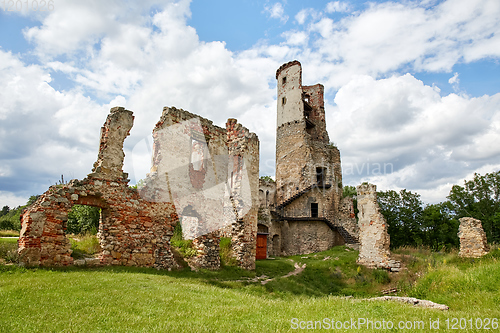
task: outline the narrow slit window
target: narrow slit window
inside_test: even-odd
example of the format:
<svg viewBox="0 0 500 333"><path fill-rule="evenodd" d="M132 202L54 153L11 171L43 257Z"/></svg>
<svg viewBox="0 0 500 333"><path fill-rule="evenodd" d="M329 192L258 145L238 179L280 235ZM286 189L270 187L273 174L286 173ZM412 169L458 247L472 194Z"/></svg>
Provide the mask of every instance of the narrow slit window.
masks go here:
<svg viewBox="0 0 500 333"><path fill-rule="evenodd" d="M286 103L286 97L282 97L282 105L285 105Z"/></svg>
<svg viewBox="0 0 500 333"><path fill-rule="evenodd" d="M318 203L311 203L311 217L318 217Z"/></svg>
<svg viewBox="0 0 500 333"><path fill-rule="evenodd" d="M326 178L326 168L321 167L317 167L316 170L316 181L318 185L319 186L323 186L325 182Z"/></svg>
<svg viewBox="0 0 500 333"><path fill-rule="evenodd" d="M286 84L286 77L283 77L282 79L282 83L283 85Z"/></svg>

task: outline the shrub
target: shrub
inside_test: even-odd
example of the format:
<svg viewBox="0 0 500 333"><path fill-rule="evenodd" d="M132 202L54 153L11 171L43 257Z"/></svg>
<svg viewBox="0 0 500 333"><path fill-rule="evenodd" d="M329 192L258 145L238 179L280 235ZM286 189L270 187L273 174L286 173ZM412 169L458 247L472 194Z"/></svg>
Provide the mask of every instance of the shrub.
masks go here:
<svg viewBox="0 0 500 333"><path fill-rule="evenodd" d="M220 254L221 264L225 266L236 266L237 264L237 260L233 257L231 238L223 237L221 237L220 242L220 248L219 252Z"/></svg>
<svg viewBox="0 0 500 333"><path fill-rule="evenodd" d="M176 248L179 253L185 258L189 258L194 256L198 254L197 253L196 249L194 249L192 244L192 240L184 240L182 234L182 226L180 220L174 228L173 237L172 235L171 240L170 242L172 247Z"/></svg>
<svg viewBox="0 0 500 333"><path fill-rule="evenodd" d="M100 209L96 207L89 206L83 205L74 205L68 214L67 228L67 232L75 234L87 233L96 234L99 225L100 213Z"/></svg>

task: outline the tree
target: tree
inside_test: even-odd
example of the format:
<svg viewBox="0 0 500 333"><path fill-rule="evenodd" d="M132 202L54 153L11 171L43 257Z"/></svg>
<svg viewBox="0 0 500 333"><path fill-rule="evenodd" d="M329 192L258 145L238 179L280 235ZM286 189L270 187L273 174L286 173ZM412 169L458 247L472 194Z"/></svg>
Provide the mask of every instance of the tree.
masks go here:
<svg viewBox="0 0 500 333"><path fill-rule="evenodd" d="M9 213L10 209L9 206L5 205L7 206L4 206L0 212L0 216L3 216Z"/></svg>
<svg viewBox="0 0 500 333"><path fill-rule="evenodd" d="M422 215L422 223L424 234L424 244L429 246L434 250L439 250L444 247L449 248L459 246L459 240L457 235L459 224L458 220L451 216L452 209L451 202L447 201L442 203L427 205L424 209Z"/></svg>
<svg viewBox="0 0 500 333"><path fill-rule="evenodd" d="M26 205L27 206L29 206L33 204L40 196L41 195L34 195L30 196L30 197Z"/></svg>
<svg viewBox="0 0 500 333"><path fill-rule="evenodd" d="M382 212L388 224L388 232L391 238L391 247L397 247L407 245L417 246L424 244L424 234L422 226L422 221L423 205L419 194L403 189L399 193L393 190L377 192L378 202Z"/></svg>
<svg viewBox="0 0 500 333"><path fill-rule="evenodd" d="M353 186L347 185L343 187L343 197L351 197L353 198L357 196L357 191L355 186Z"/></svg>
<svg viewBox="0 0 500 333"><path fill-rule="evenodd" d="M351 197L353 200L353 206L354 212L356 219L357 222L358 218L358 213L359 211L357 205L357 191L355 186L353 186L347 185L343 187L343 198L347 197Z"/></svg>
<svg viewBox="0 0 500 333"><path fill-rule="evenodd" d="M452 208L453 213L457 219L461 217L472 217L481 220L489 242L500 242L500 171L489 173L483 176L475 173L473 180L465 181L463 187L458 185L453 186L448 197Z"/></svg>
<svg viewBox="0 0 500 333"><path fill-rule="evenodd" d="M89 206L83 205L74 205L68 215L67 227L66 232L75 234L86 233L88 232L93 234L97 233L98 228L99 224L100 214L100 209L96 207Z"/></svg>

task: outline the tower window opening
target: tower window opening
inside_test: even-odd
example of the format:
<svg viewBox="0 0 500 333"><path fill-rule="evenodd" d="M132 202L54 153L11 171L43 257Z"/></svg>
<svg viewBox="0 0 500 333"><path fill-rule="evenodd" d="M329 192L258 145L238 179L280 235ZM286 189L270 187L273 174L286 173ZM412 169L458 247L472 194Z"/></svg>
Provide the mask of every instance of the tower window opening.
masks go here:
<svg viewBox="0 0 500 333"><path fill-rule="evenodd" d="M286 97L282 97L282 105L285 105L286 103Z"/></svg>
<svg viewBox="0 0 500 333"><path fill-rule="evenodd" d="M318 203L311 203L311 217L318 217Z"/></svg>
<svg viewBox="0 0 500 333"><path fill-rule="evenodd" d="M326 176L326 168L321 167L317 167L316 170L316 181L318 185L319 186L323 186L325 182Z"/></svg>
<svg viewBox="0 0 500 333"><path fill-rule="evenodd" d="M283 77L282 79L282 83L283 85L286 84L286 77Z"/></svg>

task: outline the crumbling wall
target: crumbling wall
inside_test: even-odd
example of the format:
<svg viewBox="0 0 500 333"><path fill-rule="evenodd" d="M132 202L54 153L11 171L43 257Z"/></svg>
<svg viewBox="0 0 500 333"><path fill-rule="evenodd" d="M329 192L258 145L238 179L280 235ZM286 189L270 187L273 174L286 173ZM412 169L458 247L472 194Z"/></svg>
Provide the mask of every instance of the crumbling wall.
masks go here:
<svg viewBox="0 0 500 333"><path fill-rule="evenodd" d="M52 186L22 215L22 228L19 240L19 251L21 263L32 266L57 266L73 264L70 245L65 233L68 212L74 204L91 205L102 209L102 218L98 234L100 245L103 250L99 257L99 263L105 265L122 265L152 267L168 269L176 267L169 243L172 232L172 225L178 220L174 207L170 202L155 203L144 200L137 190L128 187L128 180L122 170L124 154L122 149L124 139L128 135L133 123L133 113L122 108L113 108L101 130L101 138L98 157L92 173L81 181L73 180L68 184Z"/></svg>
<svg viewBox="0 0 500 333"><path fill-rule="evenodd" d="M123 143L133 124L132 112L119 107L112 108L102 128L98 157L91 174L81 181L73 180L68 184L50 187L22 216L22 229L19 240L20 259L23 264L33 266L61 266L75 263L71 255L70 245L65 233L68 212L75 203L100 207L102 212L98 235L102 251L97 260L82 261L89 264L141 266L168 269L177 267L170 246L170 239L173 234L173 228L179 221L180 214L190 227L182 230L187 234L197 234L193 243L199 254L189 262L195 267L214 269L220 268L219 239L216 230L228 222L222 218L228 207L234 222L233 247L241 267L254 269L258 200L258 163L259 143L256 136L233 120L228 121L227 130L214 125L208 120L175 108L166 108L153 132L154 141L152 167L143 187L137 190L128 186L127 174L123 172ZM189 140L177 140L176 131L160 131L168 126L184 132ZM236 182L228 188L228 169L233 171L230 178ZM180 151L186 150L189 154L175 154L172 144ZM243 182L242 170L248 173L247 180Z"/></svg>
<svg viewBox="0 0 500 333"><path fill-rule="evenodd" d="M236 220L232 225L232 250L240 266L245 269L255 269L256 242L259 200L259 142L257 136L241 125L237 123L236 119L229 119L226 124L227 136L227 142L229 157L232 162L233 170L231 173L231 179L236 179L237 185L232 184L231 189L231 197L234 207ZM244 210L245 202L251 206ZM243 166L239 166L243 161Z"/></svg>
<svg viewBox="0 0 500 333"><path fill-rule="evenodd" d="M184 238L193 239L193 245L198 252L197 256L188 262L194 269L203 268L216 269L220 267L219 250L219 236L224 235L232 237L233 252L241 268L254 269L258 202L258 177L259 143L256 135L251 133L234 119L229 119L225 128L217 127L209 120L183 110L173 108L164 108L162 115L153 132L154 143L152 169L146 180L146 187L154 186L169 189L162 195L154 194L154 198L162 197L171 198L181 219Z"/></svg>
<svg viewBox="0 0 500 333"><path fill-rule="evenodd" d="M360 245L357 263L372 268L380 268L389 269L393 271L399 271L400 263L390 259L390 238L387 232L388 227L385 219L381 212L377 201L376 186L372 184L364 183L357 187L357 196L359 213L358 214L359 236Z"/></svg>
<svg viewBox="0 0 500 333"><path fill-rule="evenodd" d="M281 245L282 238L281 229L281 225L275 211L276 209L276 184L274 181L270 180L259 179L259 200L258 223L267 227L269 235L267 237L267 256L282 256Z"/></svg>
<svg viewBox="0 0 500 333"><path fill-rule="evenodd" d="M483 256L489 252L489 247L487 243L487 239L480 220L469 217L464 217L459 219L460 223L459 229L458 236L460 240L460 249L459 256L464 257L471 257L475 258Z"/></svg>
<svg viewBox="0 0 500 333"><path fill-rule="evenodd" d="M356 218L355 214L353 198L349 197L345 197L341 200L338 217L338 224L344 228L354 239L359 239L359 227Z"/></svg>
<svg viewBox="0 0 500 333"><path fill-rule="evenodd" d="M329 226L323 221L310 219L311 220L294 220L290 219L284 221L281 228L282 234L282 255L286 256L304 254L325 251L334 246L345 244L344 240L338 232L331 230Z"/></svg>

